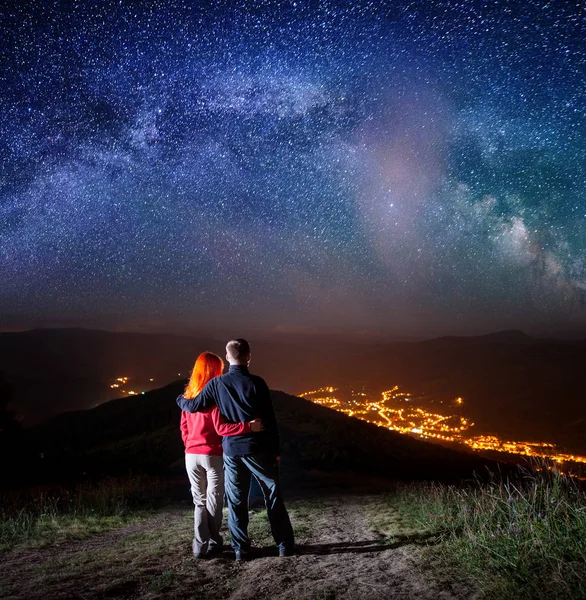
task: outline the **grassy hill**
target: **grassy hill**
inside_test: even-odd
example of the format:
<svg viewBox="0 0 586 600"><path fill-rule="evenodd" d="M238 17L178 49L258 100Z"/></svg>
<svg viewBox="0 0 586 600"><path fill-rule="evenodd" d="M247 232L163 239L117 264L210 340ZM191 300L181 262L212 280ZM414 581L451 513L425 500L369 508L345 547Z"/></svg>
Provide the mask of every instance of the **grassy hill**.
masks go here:
<svg viewBox="0 0 586 600"><path fill-rule="evenodd" d="M585 592L584 531L584 493L574 482L546 471L530 474L382 429L282 392L271 392L282 434L283 468L288 506L297 537L298 555L285 563L276 557L265 512L256 508L251 512L251 534L256 551L252 561L243 565L235 564L229 550L215 560L192 562L191 553L192 511L183 468L183 451L178 428L180 412L174 402L184 383L178 382L143 395L115 400L90 410L64 414L26 432L33 455L24 472L43 476L48 484L68 478L65 485L46 485L10 491L0 497L0 552L4 552L0 568L0 595L21 600L61 597L180 598L309 598L340 599L400 597L463 600L474 598L581 600ZM473 472L481 475L498 466L505 477L471 482ZM357 596L355 581L368 582Z"/></svg>

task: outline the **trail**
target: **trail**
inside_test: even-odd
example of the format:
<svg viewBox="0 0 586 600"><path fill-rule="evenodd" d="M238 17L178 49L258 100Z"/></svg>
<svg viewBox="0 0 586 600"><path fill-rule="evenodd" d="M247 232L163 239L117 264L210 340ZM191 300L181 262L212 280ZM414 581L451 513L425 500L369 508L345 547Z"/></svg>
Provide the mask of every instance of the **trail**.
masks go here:
<svg viewBox="0 0 586 600"><path fill-rule="evenodd" d="M401 530L400 517L396 515L397 535L390 538L368 527L368 508L373 502L372 495L335 495L291 502L292 521L297 533L298 555L280 559L266 536L251 560L236 564L229 549L217 559L194 560L190 553L191 511L185 508L165 511L139 523L88 539L42 549L10 552L1 557L0 576L0 596L6 600L38 600L42 599L85 600L116 598L151 600L158 598L226 598L232 600L259 599L299 600L376 599L462 600L474 597L456 585L442 586L430 579L423 569L420 558L424 540ZM252 517L251 530L265 529L262 517Z"/></svg>
<svg viewBox="0 0 586 600"><path fill-rule="evenodd" d="M391 543L384 535L368 530L363 507L368 501L363 497L348 497L324 499L316 506L311 525L312 531L299 545L299 555L292 559L263 558L244 565L242 583L230 598L241 600L257 598L284 598L362 599L387 598L448 599L457 597L449 593L443 592L429 582L420 571L419 560L419 548L413 543Z"/></svg>

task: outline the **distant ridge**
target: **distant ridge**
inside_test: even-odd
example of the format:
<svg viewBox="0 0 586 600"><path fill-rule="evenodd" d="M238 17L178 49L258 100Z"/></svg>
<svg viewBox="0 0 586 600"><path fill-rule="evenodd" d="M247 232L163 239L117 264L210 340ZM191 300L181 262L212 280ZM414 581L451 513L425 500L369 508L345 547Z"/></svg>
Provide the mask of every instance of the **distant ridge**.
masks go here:
<svg viewBox="0 0 586 600"><path fill-rule="evenodd" d="M511 329L513 330L504 330L496 332L474 336L444 336L415 343L447 342L470 343L470 344L490 342L494 342L516 344L531 344L542 340L540 340L527 334L520 330Z"/></svg>

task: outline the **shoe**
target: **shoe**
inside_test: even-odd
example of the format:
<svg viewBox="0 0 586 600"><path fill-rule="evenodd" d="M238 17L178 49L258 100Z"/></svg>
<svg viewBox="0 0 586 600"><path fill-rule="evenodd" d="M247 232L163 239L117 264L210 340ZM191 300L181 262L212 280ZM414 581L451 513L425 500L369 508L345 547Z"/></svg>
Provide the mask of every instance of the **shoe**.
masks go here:
<svg viewBox="0 0 586 600"><path fill-rule="evenodd" d="M246 551L238 549L234 551L235 555L235 560L238 561L242 561L246 560L249 556L249 551Z"/></svg>
<svg viewBox="0 0 586 600"><path fill-rule="evenodd" d="M279 557L287 557L294 556L295 552L294 547L288 546L279 546L278 549L279 553Z"/></svg>
<svg viewBox="0 0 586 600"><path fill-rule="evenodd" d="M192 551L194 558L198 559L202 559L206 557L207 555L207 545L203 546L197 543L195 539L192 542Z"/></svg>
<svg viewBox="0 0 586 600"><path fill-rule="evenodd" d="M210 544L208 548L208 553L206 553L210 556L216 556L222 553L223 551L223 544Z"/></svg>

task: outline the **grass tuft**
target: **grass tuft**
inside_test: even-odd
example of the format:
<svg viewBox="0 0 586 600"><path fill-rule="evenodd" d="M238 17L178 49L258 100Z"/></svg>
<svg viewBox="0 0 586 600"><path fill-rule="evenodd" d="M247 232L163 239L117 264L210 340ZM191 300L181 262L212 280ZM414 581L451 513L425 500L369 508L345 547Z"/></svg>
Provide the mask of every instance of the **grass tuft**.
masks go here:
<svg viewBox="0 0 586 600"><path fill-rule="evenodd" d="M586 495L576 482L554 471L524 471L516 480L504 479L463 487L434 484L413 484L400 487L393 499L393 503L407 523L421 532L436 536L438 543L429 549L430 563L439 572L458 570L479 590L483 598L514 599L545 598L586 599Z"/></svg>

